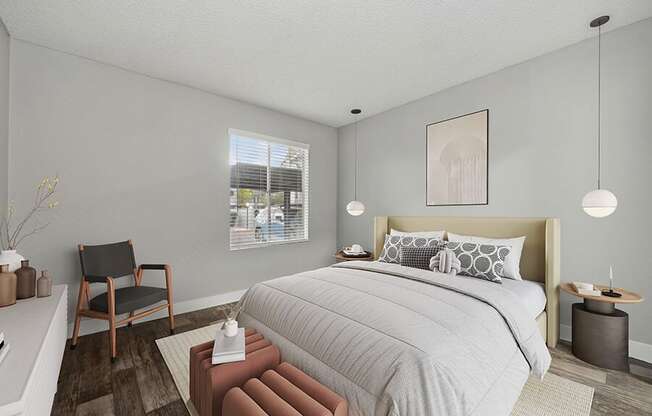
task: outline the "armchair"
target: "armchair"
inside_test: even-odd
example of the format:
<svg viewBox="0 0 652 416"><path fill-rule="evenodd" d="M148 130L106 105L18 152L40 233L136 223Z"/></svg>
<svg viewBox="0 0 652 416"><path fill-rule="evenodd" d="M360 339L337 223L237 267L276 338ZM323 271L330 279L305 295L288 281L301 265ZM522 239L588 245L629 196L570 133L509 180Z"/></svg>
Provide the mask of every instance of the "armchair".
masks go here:
<svg viewBox="0 0 652 416"><path fill-rule="evenodd" d="M134 320L145 317L166 308L168 308L170 332L174 334L174 321L172 295L172 270L170 266L165 264L144 264L137 267L132 242L131 240L117 243L89 246L79 245L79 252L82 272L82 276L79 291L71 349L75 349L78 341L81 317L106 320L109 324L109 330L111 354L111 362L115 361L117 355L116 334L116 328L125 324L131 326ZM142 285L143 270L160 270L165 272L166 288L161 288ZM106 283L107 291L90 299L90 287L91 283ZM134 276L134 286L115 288L115 280L127 276ZM116 316L125 314L129 316L118 321ZM157 304L157 305L139 312L136 311Z"/></svg>

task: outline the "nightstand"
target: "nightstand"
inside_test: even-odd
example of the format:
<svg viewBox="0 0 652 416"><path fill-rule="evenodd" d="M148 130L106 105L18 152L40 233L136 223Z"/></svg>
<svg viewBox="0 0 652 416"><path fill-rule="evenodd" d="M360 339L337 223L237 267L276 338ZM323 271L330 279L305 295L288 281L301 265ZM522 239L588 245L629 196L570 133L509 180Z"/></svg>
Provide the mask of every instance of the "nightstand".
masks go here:
<svg viewBox="0 0 652 416"><path fill-rule="evenodd" d="M561 290L583 299L583 303L573 303L572 308L572 351L574 355L584 361L597 366L612 369L629 371L629 337L628 314L621 310L615 308L616 303L638 303L643 301L642 297L638 294L621 289L615 289L616 292L621 293L622 297L592 296L580 295L571 283L561 283ZM609 287L595 285L596 290L605 290Z"/></svg>
<svg viewBox="0 0 652 416"><path fill-rule="evenodd" d="M351 257L345 256L342 250L338 250L336 254L335 253L336 262L339 263L339 262L354 261L358 260L361 261L373 261L373 254L369 252L365 252L366 256L355 257Z"/></svg>

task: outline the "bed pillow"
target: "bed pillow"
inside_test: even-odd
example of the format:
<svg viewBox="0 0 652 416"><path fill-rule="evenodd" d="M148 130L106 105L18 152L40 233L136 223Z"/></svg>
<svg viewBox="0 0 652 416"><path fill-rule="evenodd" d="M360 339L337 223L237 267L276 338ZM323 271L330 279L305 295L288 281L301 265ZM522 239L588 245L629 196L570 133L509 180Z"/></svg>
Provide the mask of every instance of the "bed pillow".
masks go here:
<svg viewBox="0 0 652 416"><path fill-rule="evenodd" d="M460 262L460 275L465 275L482 279L497 283L501 283L501 278L504 272L504 263L511 250L511 247L469 242L447 242L446 247L454 252L457 258Z"/></svg>
<svg viewBox="0 0 652 416"><path fill-rule="evenodd" d="M429 269L435 272L445 273L454 276L459 272L461 268L461 264L455 255L453 251L445 247L429 260Z"/></svg>
<svg viewBox="0 0 652 416"><path fill-rule="evenodd" d="M403 266L429 270L431 258L435 257L440 250L439 246L433 247L400 247L400 264Z"/></svg>
<svg viewBox="0 0 652 416"><path fill-rule="evenodd" d="M378 260L382 262L400 264L400 251L402 247L444 247L446 243L439 239L407 236L396 236L386 235L383 249Z"/></svg>
<svg viewBox="0 0 652 416"><path fill-rule="evenodd" d="M435 238L441 240L443 240L444 231L429 231L409 232L405 232L393 229L390 229L390 236L409 236L416 237Z"/></svg>
<svg viewBox="0 0 652 416"><path fill-rule="evenodd" d="M504 272L503 277L518 280L522 280L522 276L520 274L520 261L524 242L526 237L508 238L504 239L494 238L489 238L477 236L470 236L454 234L449 232L448 235L448 241L457 242L462 242L466 241L486 244L510 246L511 250L505 261Z"/></svg>

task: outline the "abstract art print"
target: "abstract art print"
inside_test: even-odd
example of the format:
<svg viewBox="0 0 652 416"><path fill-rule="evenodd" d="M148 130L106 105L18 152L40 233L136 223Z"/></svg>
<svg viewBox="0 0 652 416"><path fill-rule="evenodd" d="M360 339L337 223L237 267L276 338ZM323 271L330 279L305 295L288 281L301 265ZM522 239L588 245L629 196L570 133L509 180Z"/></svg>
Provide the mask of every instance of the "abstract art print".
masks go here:
<svg viewBox="0 0 652 416"><path fill-rule="evenodd" d="M428 206L459 205L488 205L488 109L426 125L426 202Z"/></svg>

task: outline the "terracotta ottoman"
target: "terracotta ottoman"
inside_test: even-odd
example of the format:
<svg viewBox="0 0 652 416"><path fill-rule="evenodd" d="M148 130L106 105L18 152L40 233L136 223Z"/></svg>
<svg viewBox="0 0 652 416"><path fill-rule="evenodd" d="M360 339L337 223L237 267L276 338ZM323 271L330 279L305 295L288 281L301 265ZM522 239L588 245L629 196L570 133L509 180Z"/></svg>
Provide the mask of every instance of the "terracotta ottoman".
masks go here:
<svg viewBox="0 0 652 416"><path fill-rule="evenodd" d="M224 397L222 407L222 416L346 416L348 412L348 404L343 398L293 366L288 363L282 363L274 370L266 370L261 377L249 379L242 387L232 387Z"/></svg>
<svg viewBox="0 0 652 416"><path fill-rule="evenodd" d="M275 368L280 362L280 351L253 329L245 329L245 349L246 357L244 361L216 365L212 365L211 361L213 345L213 340L190 348L190 399L200 416L220 416L222 412L222 402L227 391L233 387L242 385L250 378L259 376L268 369Z"/></svg>

